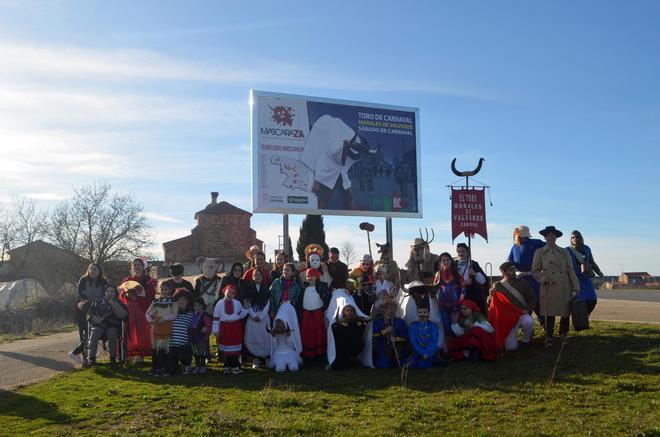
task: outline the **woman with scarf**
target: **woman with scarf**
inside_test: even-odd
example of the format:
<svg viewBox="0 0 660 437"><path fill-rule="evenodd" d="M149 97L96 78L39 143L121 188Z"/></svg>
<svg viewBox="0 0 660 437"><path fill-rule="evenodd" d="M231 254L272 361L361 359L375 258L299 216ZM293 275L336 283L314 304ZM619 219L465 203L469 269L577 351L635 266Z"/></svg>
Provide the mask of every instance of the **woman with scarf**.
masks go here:
<svg viewBox="0 0 660 437"><path fill-rule="evenodd" d="M277 313L281 303L290 302L295 307L299 301L299 296L302 291L302 288L297 279L297 271L295 265L292 263L285 263L282 276L276 279L270 287L270 307L269 314L272 320ZM295 308L299 317L302 309L303 308Z"/></svg>
<svg viewBox="0 0 660 437"><path fill-rule="evenodd" d="M445 252L440 255L439 260L439 270L436 274L434 281L438 288L438 299L444 330L447 335L451 335L452 331L451 327L453 318L458 312L458 302L464 298L466 291L463 277L459 274L457 266L452 257L449 253Z"/></svg>
<svg viewBox="0 0 660 437"><path fill-rule="evenodd" d="M584 240L582 235L578 230L574 230L571 234L570 242L572 244L566 248L572 258L575 272L579 282L580 288L578 299L586 301L589 315L597 305L597 297L595 289L591 279L597 274L603 277L603 273L595 262L590 247L584 244Z"/></svg>
<svg viewBox="0 0 660 437"><path fill-rule="evenodd" d="M122 285L120 287L120 299L128 308L127 330L126 335L127 357L135 357L135 363L143 362L143 357L152 354L151 328L146 318L146 313L155 297L156 291L157 281L149 276L147 272L147 264L145 258L135 258L131 265L131 275L124 278Z"/></svg>

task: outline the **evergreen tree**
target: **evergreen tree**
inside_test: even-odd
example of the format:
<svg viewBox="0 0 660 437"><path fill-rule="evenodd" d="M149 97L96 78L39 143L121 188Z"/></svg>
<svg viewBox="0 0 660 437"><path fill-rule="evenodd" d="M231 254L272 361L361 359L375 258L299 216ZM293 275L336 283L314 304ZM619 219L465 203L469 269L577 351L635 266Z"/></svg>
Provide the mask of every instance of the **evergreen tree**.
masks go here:
<svg viewBox="0 0 660 437"><path fill-rule="evenodd" d="M324 253L322 260L326 261L328 257L328 247L325 240L325 235L323 217L320 215L306 215L301 224L296 250L300 261L305 261L305 247L310 244L315 243L323 247Z"/></svg>

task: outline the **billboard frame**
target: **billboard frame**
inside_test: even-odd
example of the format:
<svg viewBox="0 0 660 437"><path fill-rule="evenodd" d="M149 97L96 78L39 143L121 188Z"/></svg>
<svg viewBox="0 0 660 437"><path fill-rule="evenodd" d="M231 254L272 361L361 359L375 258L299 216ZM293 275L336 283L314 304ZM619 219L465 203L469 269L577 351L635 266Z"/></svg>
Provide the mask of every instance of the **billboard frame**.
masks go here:
<svg viewBox="0 0 660 437"><path fill-rule="evenodd" d="M366 102L282 93L251 89L249 102L250 108L251 152L252 159L251 174L251 185L252 207L253 213L268 213L285 214L351 216L356 217L363 216L393 218L423 218L422 187L421 151L420 136L420 113L419 108ZM415 113L415 136L417 200L417 212L372 211L354 210L335 210L312 208L290 208L258 207L257 193L258 181L258 151L257 147L259 135L259 123L256 99L260 97L266 97L308 101L333 104L399 111L411 112Z"/></svg>

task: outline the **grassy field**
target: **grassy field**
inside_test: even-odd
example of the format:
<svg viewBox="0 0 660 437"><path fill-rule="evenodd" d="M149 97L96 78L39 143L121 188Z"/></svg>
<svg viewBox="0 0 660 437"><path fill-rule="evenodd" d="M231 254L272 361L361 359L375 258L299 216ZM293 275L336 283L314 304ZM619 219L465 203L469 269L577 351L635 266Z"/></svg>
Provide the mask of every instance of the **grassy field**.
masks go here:
<svg viewBox="0 0 660 437"><path fill-rule="evenodd" d="M60 325L54 326L46 329L20 334L0 333L0 344L11 342L19 340L27 339L59 333L64 332L70 332L77 328L74 324L70 323L65 323Z"/></svg>
<svg viewBox="0 0 660 437"><path fill-rule="evenodd" d="M534 338L535 346L528 350L508 354L495 363L461 363L424 371L410 370L404 385L399 370L358 369L332 373L321 368L305 369L298 373L279 374L266 370L248 370L242 375L221 375L216 367L207 375L157 379L148 377L146 367L112 370L102 367L68 373L43 383L0 394L0 434L34 433L54 435L100 433L189 434L212 435L316 433L325 435L486 434L526 435L535 434L660 435L660 329L656 326L594 322L591 330L573 334L555 368L560 346L544 351L541 338Z"/></svg>

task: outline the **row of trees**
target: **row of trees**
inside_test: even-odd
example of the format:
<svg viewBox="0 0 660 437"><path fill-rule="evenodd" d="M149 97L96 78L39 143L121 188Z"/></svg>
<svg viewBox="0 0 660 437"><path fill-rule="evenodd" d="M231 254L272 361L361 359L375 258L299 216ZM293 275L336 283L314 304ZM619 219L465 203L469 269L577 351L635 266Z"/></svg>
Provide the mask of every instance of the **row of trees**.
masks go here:
<svg viewBox="0 0 660 437"><path fill-rule="evenodd" d="M0 261L7 259L9 250L40 240L45 240L63 249L69 250L82 258L102 263L114 260L124 260L144 253L152 243L149 224L144 214L143 207L132 194L113 193L110 184L94 184L75 189L72 197L58 203L50 211L34 200L26 199L17 200L0 211Z"/></svg>
<svg viewBox="0 0 660 437"><path fill-rule="evenodd" d="M72 252L86 260L93 260L100 263L117 260L124 260L143 254L152 244L149 224L145 216L142 204L131 194L112 193L111 184L93 184L75 189L72 197L58 203L49 210L43 207L35 200L21 199L0 210L0 261L7 260L10 249L32 243L38 240L45 240L61 248ZM304 248L311 243L319 243L325 250L324 257L327 261L328 250L324 228L323 217L318 215L307 215L302 223L296 249L300 262L305 260ZM356 251L350 241L345 241L340 248L342 260L350 265L355 261Z"/></svg>

